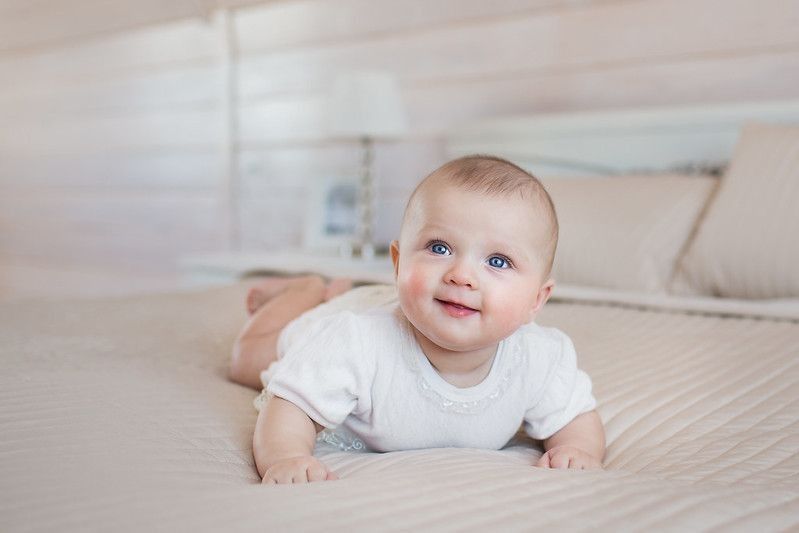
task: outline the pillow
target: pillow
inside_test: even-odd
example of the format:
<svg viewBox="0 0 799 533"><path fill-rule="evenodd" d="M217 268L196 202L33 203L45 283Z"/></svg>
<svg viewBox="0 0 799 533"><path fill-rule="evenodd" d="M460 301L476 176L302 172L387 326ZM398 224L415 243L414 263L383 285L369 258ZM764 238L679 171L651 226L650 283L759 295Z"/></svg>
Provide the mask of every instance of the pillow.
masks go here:
<svg viewBox="0 0 799 533"><path fill-rule="evenodd" d="M644 175L589 178L542 179L554 202L560 225L560 236L553 271L555 282L626 290L665 292L678 259L703 208L715 187L717 179L709 176L665 175Z"/></svg>
<svg viewBox="0 0 799 533"><path fill-rule="evenodd" d="M747 124L743 129L726 174L722 180L717 194L679 266L672 290L678 293L692 292L705 295L757 299L799 296L799 178L799 126Z"/></svg>

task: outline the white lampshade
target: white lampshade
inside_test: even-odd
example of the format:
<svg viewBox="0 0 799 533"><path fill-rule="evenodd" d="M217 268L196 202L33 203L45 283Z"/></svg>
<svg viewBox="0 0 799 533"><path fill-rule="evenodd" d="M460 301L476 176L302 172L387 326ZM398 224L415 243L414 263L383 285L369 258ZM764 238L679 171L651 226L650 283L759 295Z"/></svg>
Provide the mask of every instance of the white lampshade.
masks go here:
<svg viewBox="0 0 799 533"><path fill-rule="evenodd" d="M401 136L407 131L407 119L397 78L390 73L381 71L367 71L363 72L352 72L341 75L335 80L328 108L328 131L331 136L342 138L362 138L383 139Z"/></svg>

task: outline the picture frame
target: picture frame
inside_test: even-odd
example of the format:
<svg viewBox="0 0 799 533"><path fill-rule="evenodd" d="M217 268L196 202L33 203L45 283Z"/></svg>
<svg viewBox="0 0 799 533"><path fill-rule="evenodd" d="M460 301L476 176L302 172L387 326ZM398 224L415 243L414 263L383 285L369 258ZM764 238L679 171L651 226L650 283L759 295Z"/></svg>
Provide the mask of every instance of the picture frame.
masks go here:
<svg viewBox="0 0 799 533"><path fill-rule="evenodd" d="M358 225L358 178L351 176L324 176L314 181L309 192L304 220L303 237L303 249L310 251L337 254L351 246L355 239Z"/></svg>

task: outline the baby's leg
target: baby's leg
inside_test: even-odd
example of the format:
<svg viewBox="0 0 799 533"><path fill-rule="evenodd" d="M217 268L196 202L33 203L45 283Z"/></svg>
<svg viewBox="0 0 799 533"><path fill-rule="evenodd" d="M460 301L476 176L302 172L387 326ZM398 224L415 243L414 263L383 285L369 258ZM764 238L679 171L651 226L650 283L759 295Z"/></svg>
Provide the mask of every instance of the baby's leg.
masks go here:
<svg viewBox="0 0 799 533"><path fill-rule="evenodd" d="M298 278L284 277L268 277L260 279L250 288L246 297L246 307L249 316L252 316L258 309L275 296L284 290L291 282Z"/></svg>
<svg viewBox="0 0 799 533"><path fill-rule="evenodd" d="M287 279L282 289L277 290L274 285L267 289L254 287L247 296L248 309L252 301L265 300L260 306L254 309L252 314L240 333L234 344L229 375L231 380L259 390L261 389L260 373L270 365L276 358L277 339L284 326L307 310L348 289L352 284L347 280L335 280L328 286L320 276L307 276ZM259 290L272 292L268 298L263 294L252 296L253 291Z"/></svg>
<svg viewBox="0 0 799 533"><path fill-rule="evenodd" d="M283 327L304 312L323 302L326 289L325 281L318 275L287 279L284 287L254 311L239 334L234 344L229 372L229 379L257 390L261 390L260 372L268 367L276 358L277 339ZM252 296L253 290L259 290L254 286L247 298L248 307L256 298Z"/></svg>
<svg viewBox="0 0 799 533"><path fill-rule="evenodd" d="M284 290L292 282L299 279L306 279L313 276L307 276L302 278L282 277L270 277L261 279L250 288L246 297L246 306L248 315L252 316L266 303ZM353 284L351 279L344 278L335 278L328 282L324 296L324 302L351 289Z"/></svg>
<svg viewBox="0 0 799 533"><path fill-rule="evenodd" d="M330 281L327 285L325 296L325 301L327 301L334 297L339 295L352 289L353 283L351 279L345 278L335 278Z"/></svg>

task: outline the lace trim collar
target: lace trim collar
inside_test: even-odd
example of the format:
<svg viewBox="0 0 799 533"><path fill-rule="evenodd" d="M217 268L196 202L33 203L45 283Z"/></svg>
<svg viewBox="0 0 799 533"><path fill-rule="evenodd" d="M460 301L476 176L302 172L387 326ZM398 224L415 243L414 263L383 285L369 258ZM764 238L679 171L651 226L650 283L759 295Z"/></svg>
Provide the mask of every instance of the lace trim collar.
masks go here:
<svg viewBox="0 0 799 533"><path fill-rule="evenodd" d="M521 364L524 354L515 334L500 342L490 372L483 381L473 387L458 389L444 380L435 370L426 358L414 336L409 323L398 308L396 317L400 320L406 341L413 349L403 350L403 357L414 374L418 389L422 395L432 402L442 411L463 414L474 414L484 410L504 394Z"/></svg>

